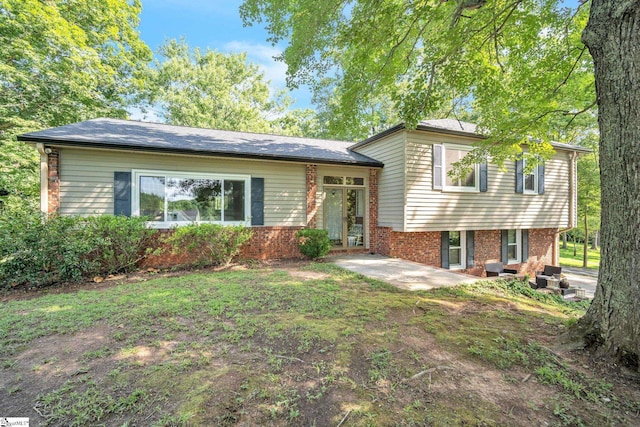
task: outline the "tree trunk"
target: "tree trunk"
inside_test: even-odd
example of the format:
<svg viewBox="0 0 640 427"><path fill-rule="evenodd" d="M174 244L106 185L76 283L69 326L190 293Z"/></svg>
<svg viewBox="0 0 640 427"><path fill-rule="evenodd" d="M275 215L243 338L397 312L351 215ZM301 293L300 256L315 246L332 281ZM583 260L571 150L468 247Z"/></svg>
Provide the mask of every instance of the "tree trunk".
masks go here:
<svg viewBox="0 0 640 427"><path fill-rule="evenodd" d="M588 262L588 239L589 235L588 224L588 216L586 212L585 211L584 218L584 228L585 232L584 233L583 256L583 268L587 268Z"/></svg>
<svg viewBox="0 0 640 427"><path fill-rule="evenodd" d="M577 241L577 236L574 230L573 237L573 257L576 257L577 255L577 249L576 245Z"/></svg>
<svg viewBox="0 0 640 427"><path fill-rule="evenodd" d="M595 230L593 236L592 240L592 244L591 249L593 250L598 250L599 230Z"/></svg>
<svg viewBox="0 0 640 427"><path fill-rule="evenodd" d="M601 265L595 297L588 311L578 324L578 330L586 339L586 343L597 349L597 355L618 357L637 369L640 352L640 198L640 48L640 0L592 0L589 20L582 37L594 60L594 66L600 136L600 169L602 197L601 214Z"/></svg>
<svg viewBox="0 0 640 427"><path fill-rule="evenodd" d="M567 249L567 233L565 232L563 233L562 234L562 249Z"/></svg>

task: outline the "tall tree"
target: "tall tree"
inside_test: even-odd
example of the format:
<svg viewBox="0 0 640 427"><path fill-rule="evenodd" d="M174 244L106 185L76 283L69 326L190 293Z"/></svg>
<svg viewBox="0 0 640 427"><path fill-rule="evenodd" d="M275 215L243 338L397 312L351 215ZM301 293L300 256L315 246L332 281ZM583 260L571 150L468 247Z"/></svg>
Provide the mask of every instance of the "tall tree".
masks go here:
<svg viewBox="0 0 640 427"><path fill-rule="evenodd" d="M126 117L125 109L132 94L138 88L139 74L151 58L151 52L139 37L137 29L141 4L139 0L53 0L49 1L31 0L0 0L0 187L9 192L14 201L37 196L37 157L34 150L26 149L15 141L15 135L21 132L69 123L99 116Z"/></svg>
<svg viewBox="0 0 640 427"><path fill-rule="evenodd" d="M598 348L601 353L617 355L640 368L640 225L640 145L640 56L640 1L592 0L589 20L582 37L594 60L596 90L599 115L600 144L599 157L600 163L602 200L601 209L601 265L596 295L581 325L590 343Z"/></svg>
<svg viewBox="0 0 640 427"><path fill-rule="evenodd" d="M478 146L475 156L489 153L498 165L521 153L520 143L528 142L530 155L546 157L551 154L550 140L569 142L576 128L590 125L595 117L593 109L597 104L600 135L600 162L602 193L602 261L596 297L580 326L582 335L603 354L624 357L637 364L640 353L640 276L637 269L640 264L640 180L637 173L640 168L640 107L640 0L596 0L579 2L575 8L564 7L560 0L430 0L411 2L395 0L366 1L328 0L245 0L240 10L246 23L265 21L273 42L287 39L289 44L280 58L288 64L289 84L309 83L315 88L327 72L339 71L345 90L340 99L345 109L356 104L359 98L376 94L390 94L402 119L410 124L471 98L481 128L489 137ZM466 161L473 162L478 158L471 155Z"/></svg>
<svg viewBox="0 0 640 427"><path fill-rule="evenodd" d="M167 123L181 125L233 130L259 132L271 132L270 120L282 115L290 102L282 93L271 93L269 83L257 65L247 62L245 53L227 54L208 49L190 48L184 40L170 40L158 50L162 60L156 60L155 69L150 70L147 81L147 101Z"/></svg>
<svg viewBox="0 0 640 427"><path fill-rule="evenodd" d="M362 140L398 123L400 119L390 97L385 95L377 96L364 96L358 99L357 105L352 105L345 109L341 101L344 90L342 86L343 82L340 78L333 77L323 79L316 87L312 102L316 105L318 118L324 137L343 140L354 141Z"/></svg>

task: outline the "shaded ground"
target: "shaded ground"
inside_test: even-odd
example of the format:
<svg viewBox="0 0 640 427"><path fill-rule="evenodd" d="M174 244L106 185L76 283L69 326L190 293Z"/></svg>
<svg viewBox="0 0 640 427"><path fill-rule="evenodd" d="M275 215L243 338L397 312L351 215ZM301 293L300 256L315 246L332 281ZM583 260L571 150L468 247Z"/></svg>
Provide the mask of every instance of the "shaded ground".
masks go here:
<svg viewBox="0 0 640 427"><path fill-rule="evenodd" d="M496 281L415 293L405 292L325 263L274 268L249 269L178 275L139 282L104 285L95 290L81 290L3 302L0 317L0 415L29 416L32 425L263 425L437 425L577 425L640 425L640 380L636 374L614 366L601 366L580 352L566 352L555 346L557 339L585 308L532 292L515 283Z"/></svg>

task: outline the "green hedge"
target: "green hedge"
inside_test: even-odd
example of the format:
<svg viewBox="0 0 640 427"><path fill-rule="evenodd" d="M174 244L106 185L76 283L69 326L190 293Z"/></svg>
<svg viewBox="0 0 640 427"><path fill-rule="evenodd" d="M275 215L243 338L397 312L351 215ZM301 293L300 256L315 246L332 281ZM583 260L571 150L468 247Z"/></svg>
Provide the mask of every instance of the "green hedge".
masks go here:
<svg viewBox="0 0 640 427"><path fill-rule="evenodd" d="M226 226L207 223L203 224L194 224L178 227L164 239L172 248L172 253L188 253L194 264L199 265L228 265L235 256L239 254L242 245L249 241L253 234L252 229L242 226Z"/></svg>
<svg viewBox="0 0 640 427"><path fill-rule="evenodd" d="M0 216L0 288L7 288L26 284L36 286L65 281L77 281L85 277L129 271L134 268L136 263L148 253L148 239L157 231L146 228L145 218L131 218L107 215L86 218L77 216L55 216L48 218L39 213L24 211L4 211Z"/></svg>

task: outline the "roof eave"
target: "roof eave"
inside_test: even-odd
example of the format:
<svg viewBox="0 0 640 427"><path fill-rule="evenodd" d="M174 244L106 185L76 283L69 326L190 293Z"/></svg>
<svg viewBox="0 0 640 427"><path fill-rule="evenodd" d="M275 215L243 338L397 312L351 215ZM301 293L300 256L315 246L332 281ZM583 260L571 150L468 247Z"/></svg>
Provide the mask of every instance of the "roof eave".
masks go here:
<svg viewBox="0 0 640 427"><path fill-rule="evenodd" d="M90 142L36 137L26 134L17 136L18 141L29 143L41 143L56 146L54 145L82 148L107 149L115 149L129 151L138 151L160 153L167 153L199 156L265 160L306 163L353 166L382 168L385 164L373 160L370 162L365 161L328 159L308 157L286 156L281 156L265 154L235 153L220 151L187 150L183 149L151 147L147 146L131 145L124 145L104 143L97 144Z"/></svg>
<svg viewBox="0 0 640 427"><path fill-rule="evenodd" d="M471 132L446 129L423 125L419 124L416 128L416 130L427 131L431 132L479 139L479 140L488 138L483 135ZM409 131L413 129L407 129L405 123L401 123L369 138L359 142L348 148L353 150L369 144L380 139L403 129ZM592 150L584 147L551 142L551 146L555 149L566 151L573 151L584 154L592 152Z"/></svg>
<svg viewBox="0 0 640 427"><path fill-rule="evenodd" d="M405 123L401 123L394 126L364 140L356 143L348 148L351 150L353 150L369 144L370 143L380 139L391 134L401 130L405 129Z"/></svg>

